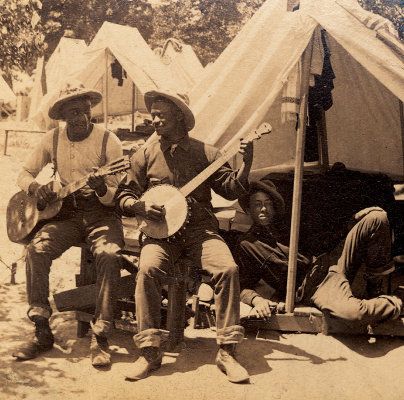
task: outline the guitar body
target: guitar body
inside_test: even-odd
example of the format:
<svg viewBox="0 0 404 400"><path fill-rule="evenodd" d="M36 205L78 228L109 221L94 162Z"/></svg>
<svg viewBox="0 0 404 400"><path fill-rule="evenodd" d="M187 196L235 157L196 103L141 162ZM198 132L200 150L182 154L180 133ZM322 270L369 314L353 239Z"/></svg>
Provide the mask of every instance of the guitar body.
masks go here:
<svg viewBox="0 0 404 400"><path fill-rule="evenodd" d="M62 207L64 198L85 186L90 175L93 175L102 177L119 173L130 168L129 156L122 156L99 168L91 174L82 177L82 178L63 187L58 181L53 181L48 184L57 195L56 199L44 207L40 207L35 196L29 196L23 191L16 193L10 200L7 207L7 233L10 240L17 243L24 243L30 235L38 226L41 221L45 221L54 217L58 214Z"/></svg>
<svg viewBox="0 0 404 400"><path fill-rule="evenodd" d="M35 229L40 222L46 220L50 219L56 216L60 210L63 204L62 200L56 200L49 204L43 209L39 209L37 198L33 196L28 196L25 191L21 191L12 196L7 207L7 233L9 238L12 242L19 243L23 242ZM56 180L53 184L53 189L56 193L61 186Z"/></svg>
<svg viewBox="0 0 404 400"><path fill-rule="evenodd" d="M187 224L189 210L187 201L185 197L178 188L167 184L163 184L159 185L156 185L145 192L140 199L142 201L150 201L160 206L164 206L165 210L165 218L161 221L152 221L139 216L136 217L138 221L140 230L149 237L156 239L168 239L178 233Z"/></svg>

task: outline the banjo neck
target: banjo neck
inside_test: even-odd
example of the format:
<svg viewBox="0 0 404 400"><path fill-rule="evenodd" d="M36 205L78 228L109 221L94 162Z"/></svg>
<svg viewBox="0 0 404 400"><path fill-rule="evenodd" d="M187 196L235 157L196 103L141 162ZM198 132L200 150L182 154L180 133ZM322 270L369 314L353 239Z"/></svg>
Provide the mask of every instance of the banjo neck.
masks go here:
<svg viewBox="0 0 404 400"><path fill-rule="evenodd" d="M235 155L236 155L239 150L239 143L235 142L217 159L201 172L190 181L181 188L179 189L182 194L186 197L205 181L214 173L224 164L228 161Z"/></svg>
<svg viewBox="0 0 404 400"><path fill-rule="evenodd" d="M220 157L213 162L206 168L180 189L179 189L185 198L186 197L205 181L224 164L228 161L235 155L238 153L240 146L239 141L235 140L221 155ZM259 128L249 133L244 137L247 139L259 139L263 135L271 132L272 128L270 124L264 121Z"/></svg>

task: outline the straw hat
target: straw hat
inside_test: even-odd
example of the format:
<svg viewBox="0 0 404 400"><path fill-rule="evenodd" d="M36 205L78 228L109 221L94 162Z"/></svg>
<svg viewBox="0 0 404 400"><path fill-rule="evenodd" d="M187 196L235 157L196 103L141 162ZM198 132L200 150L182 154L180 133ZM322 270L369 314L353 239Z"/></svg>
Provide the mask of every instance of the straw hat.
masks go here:
<svg viewBox="0 0 404 400"><path fill-rule="evenodd" d="M156 98L161 97L165 98L169 100L175 104L182 112L184 116L184 120L187 130L190 131L194 128L195 124L195 118L193 113L189 106L189 97L185 94L179 93L164 89L159 89L146 92L144 96L145 104L148 111L151 112L151 108L153 103Z"/></svg>
<svg viewBox="0 0 404 400"><path fill-rule="evenodd" d="M91 102L91 106L93 107L102 101L102 94L99 92L94 90L86 89L82 83L77 81L68 83L61 89L59 93L58 98L54 103L49 109L48 114L50 118L57 120L63 119L63 116L61 112L63 106L68 102L72 100L77 98L84 97L88 98Z"/></svg>

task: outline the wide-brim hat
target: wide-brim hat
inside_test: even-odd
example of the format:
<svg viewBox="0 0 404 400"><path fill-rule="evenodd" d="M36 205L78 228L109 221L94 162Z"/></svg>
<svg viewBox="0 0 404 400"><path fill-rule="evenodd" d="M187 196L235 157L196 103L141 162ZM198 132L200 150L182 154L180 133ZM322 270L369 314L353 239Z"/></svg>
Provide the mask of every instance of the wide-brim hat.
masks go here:
<svg viewBox="0 0 404 400"><path fill-rule="evenodd" d="M49 109L48 114L50 118L57 120L63 119L63 116L61 112L63 106L68 102L77 98L84 97L89 99L92 107L100 103L102 99L102 94L95 90L85 88L83 84L78 82L68 83L60 90L57 100L54 103Z"/></svg>
<svg viewBox="0 0 404 400"><path fill-rule="evenodd" d="M165 98L174 103L182 112L184 116L184 120L187 130L190 131L194 128L195 124L195 118L193 113L189 105L189 97L185 94L165 89L159 89L146 92L144 96L144 99L146 107L150 114L152 105L156 98L161 97Z"/></svg>
<svg viewBox="0 0 404 400"><path fill-rule="evenodd" d="M271 198L273 202L276 215L279 217L283 216L285 209L285 204L282 195L278 192L276 186L271 180L265 179L257 181L251 181L249 184L249 189L247 194L241 196L238 200L240 206L244 211L244 212L248 213L250 196L257 192L263 192L267 194Z"/></svg>

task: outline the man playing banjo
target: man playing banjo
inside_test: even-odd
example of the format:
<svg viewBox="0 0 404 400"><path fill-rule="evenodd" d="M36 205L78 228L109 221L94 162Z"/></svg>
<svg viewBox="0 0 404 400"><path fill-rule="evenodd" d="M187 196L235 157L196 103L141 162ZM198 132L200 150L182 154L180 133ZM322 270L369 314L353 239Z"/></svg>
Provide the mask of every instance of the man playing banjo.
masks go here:
<svg viewBox="0 0 404 400"><path fill-rule="evenodd" d="M243 338L243 329L239 324L240 289L239 285L238 268L226 244L218 234L218 223L213 213L211 203L211 190L228 199L235 199L248 191L248 175L251 167L253 155L253 146L251 140L242 140L239 150L243 157L243 163L239 171L233 171L227 163L218 168L208 179L200 183L188 198L190 212L187 226L178 238L169 241L148 237L144 239L140 257L135 294L136 310L139 332L133 338L140 351L140 356L127 375L128 380L138 380L147 377L150 371L157 369L161 366L162 356L160 349L160 322L161 288L178 258L184 255L192 259L195 265L210 273L214 285L218 351L215 364L227 375L228 380L232 382L243 382L249 379L248 373L235 358L235 347ZM119 186L117 194L117 204L124 215L154 222L169 220L168 209L156 197L152 201L142 200L142 194L156 185L163 184L160 189L162 194L166 183L180 189L220 156L218 149L189 137L188 133L195 125L194 115L188 105L187 96L161 90L146 92L145 103L151 115L157 136L135 153L131 159L131 167L126 181Z"/></svg>

